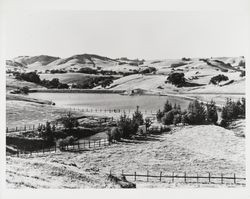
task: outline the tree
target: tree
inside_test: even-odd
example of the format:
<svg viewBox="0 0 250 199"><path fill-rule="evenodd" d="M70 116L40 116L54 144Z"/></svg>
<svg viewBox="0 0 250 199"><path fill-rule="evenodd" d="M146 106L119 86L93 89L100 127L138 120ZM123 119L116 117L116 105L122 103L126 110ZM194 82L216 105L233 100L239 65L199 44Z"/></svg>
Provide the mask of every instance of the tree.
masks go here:
<svg viewBox="0 0 250 199"><path fill-rule="evenodd" d="M30 93L29 92L29 87L27 86L25 86L20 89L21 93L26 94Z"/></svg>
<svg viewBox="0 0 250 199"><path fill-rule="evenodd" d="M215 85L221 82L222 81L227 81L228 79L228 77L222 74L218 74L220 75L215 76L210 79L210 83L215 84Z"/></svg>
<svg viewBox="0 0 250 199"><path fill-rule="evenodd" d="M164 103L164 108L163 112L165 113L172 110L172 104L167 100L165 104Z"/></svg>
<svg viewBox="0 0 250 199"><path fill-rule="evenodd" d="M133 122L137 124L138 126L143 124L144 122L142 113L139 111L139 106L137 106L136 110L133 115L132 118Z"/></svg>
<svg viewBox="0 0 250 199"><path fill-rule="evenodd" d="M181 115L181 114L176 114L175 116L174 114L173 123L175 125L179 123L181 123L182 116Z"/></svg>
<svg viewBox="0 0 250 199"><path fill-rule="evenodd" d="M138 124L132 121L134 120L130 119L125 113L122 116L121 114L119 121L118 120L117 125L119 129L122 134L122 137L125 138L130 138L131 136L132 135L136 133L138 129Z"/></svg>
<svg viewBox="0 0 250 199"><path fill-rule="evenodd" d="M169 112L165 113L162 119L162 123L166 125L174 124L173 123L174 115L173 111L167 111Z"/></svg>
<svg viewBox="0 0 250 199"><path fill-rule="evenodd" d="M156 114L156 118L159 123L164 115L164 113L159 109L157 113Z"/></svg>
<svg viewBox="0 0 250 199"><path fill-rule="evenodd" d="M54 140L54 131L55 133L54 129L51 128L51 123L47 121L45 125L41 125L39 130L40 130L41 135L43 139L49 142L53 142Z"/></svg>
<svg viewBox="0 0 250 199"><path fill-rule="evenodd" d="M216 105L214 101L212 99L211 102L206 104L207 108L207 111L206 120L210 123L216 124L218 119L218 117Z"/></svg>
<svg viewBox="0 0 250 199"><path fill-rule="evenodd" d="M192 103L191 101L188 107L188 115L187 113L188 123L191 124L203 124L205 122L206 116L206 111L203 103L201 101L201 104L198 100L194 100Z"/></svg>
<svg viewBox="0 0 250 199"><path fill-rule="evenodd" d="M77 118L73 117L72 113L70 112L68 112L66 116L61 117L59 120L59 122L61 122L66 130L70 131L74 128L79 126L79 122L78 122Z"/></svg>
<svg viewBox="0 0 250 199"><path fill-rule="evenodd" d="M168 79L167 77L168 82L173 83L171 84L178 86L176 87L180 87L184 85L185 83L184 73L176 73L178 72L169 74Z"/></svg>

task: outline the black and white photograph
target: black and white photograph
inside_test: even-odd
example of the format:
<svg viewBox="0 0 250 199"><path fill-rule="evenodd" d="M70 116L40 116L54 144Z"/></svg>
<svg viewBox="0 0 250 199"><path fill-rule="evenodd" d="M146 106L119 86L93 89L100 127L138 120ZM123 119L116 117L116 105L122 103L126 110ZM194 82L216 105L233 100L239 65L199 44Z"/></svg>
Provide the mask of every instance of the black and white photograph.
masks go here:
<svg viewBox="0 0 250 199"><path fill-rule="evenodd" d="M16 190L49 189L160 189L230 189L246 189L247 184L246 117L246 71L249 63L247 59L249 35L249 16L244 12L145 10L43 9L39 10L27 7L26 10L9 9L1 15L3 23L4 61L2 67L5 86L2 88L5 100L5 121L1 139L5 139L5 170L4 185L6 189Z"/></svg>

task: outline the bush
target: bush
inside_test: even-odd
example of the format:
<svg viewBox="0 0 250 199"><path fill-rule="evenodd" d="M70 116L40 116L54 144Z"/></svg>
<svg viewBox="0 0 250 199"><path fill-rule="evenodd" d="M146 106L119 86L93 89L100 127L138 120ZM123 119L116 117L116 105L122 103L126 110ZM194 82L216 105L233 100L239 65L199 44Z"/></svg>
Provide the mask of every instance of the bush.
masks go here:
<svg viewBox="0 0 250 199"><path fill-rule="evenodd" d="M50 70L51 75L52 74L59 73L67 73L67 71L55 69L54 69ZM48 71L47 69L46 71Z"/></svg>
<svg viewBox="0 0 250 199"><path fill-rule="evenodd" d="M125 114L121 115L119 120L117 124L118 128L119 128L123 138L130 138L132 134L133 135L136 134L136 133L138 129L138 124L131 119L124 113Z"/></svg>
<svg viewBox="0 0 250 199"><path fill-rule="evenodd" d="M87 68L82 68L77 71L77 72L81 73L92 74L97 74L97 71L94 69L86 67Z"/></svg>
<svg viewBox="0 0 250 199"><path fill-rule="evenodd" d="M68 112L68 114L64 116L59 119L58 118L58 122L62 123L64 127L67 131L71 131L74 128L79 126L79 122L78 122L77 118L73 117L72 113L70 112Z"/></svg>
<svg viewBox="0 0 250 199"><path fill-rule="evenodd" d="M111 137L108 139L112 141L113 140L120 141L122 137L122 135L119 129L120 128L115 127L111 129L110 134Z"/></svg>
<svg viewBox="0 0 250 199"><path fill-rule="evenodd" d="M157 114L156 112L156 118L158 122L161 122L162 117L164 116L164 112L161 112L161 110L158 110Z"/></svg>
<svg viewBox="0 0 250 199"><path fill-rule="evenodd" d="M165 113L162 119L162 123L166 125L174 124L173 123L174 115L173 111L167 111L169 112Z"/></svg>
<svg viewBox="0 0 250 199"><path fill-rule="evenodd" d="M60 149L61 150L63 150L65 146L69 145L73 145L74 141L75 140L73 136L69 136L64 139L59 139L57 142Z"/></svg>
<svg viewBox="0 0 250 199"><path fill-rule="evenodd" d="M221 82L222 81L227 81L228 79L228 77L222 74L218 74L220 75L215 76L210 79L210 83L215 84L215 85Z"/></svg>
<svg viewBox="0 0 250 199"><path fill-rule="evenodd" d="M25 86L21 88L20 91L20 92L24 94L28 94L29 92L29 87Z"/></svg>
<svg viewBox="0 0 250 199"><path fill-rule="evenodd" d="M176 125L179 123L181 123L182 116L180 114L176 114L175 116L174 114L173 124Z"/></svg>
<svg viewBox="0 0 250 199"><path fill-rule="evenodd" d="M176 87L180 87L184 85L185 83L184 73L173 73L169 74L169 75L167 79L168 82L173 83L171 84L178 86Z"/></svg>
<svg viewBox="0 0 250 199"><path fill-rule="evenodd" d="M186 112L185 114L181 115L181 123L184 125L190 123L188 121L188 117Z"/></svg>
<svg viewBox="0 0 250 199"><path fill-rule="evenodd" d="M161 126L160 128L156 127L150 128L149 131L150 134L162 134L162 133L171 131L171 128L166 126Z"/></svg>
<svg viewBox="0 0 250 199"><path fill-rule="evenodd" d="M244 72L246 71L241 71L240 77L244 77L246 73Z"/></svg>
<svg viewBox="0 0 250 199"><path fill-rule="evenodd" d="M171 64L171 68L174 68L186 65L188 63L180 62L179 63L175 63Z"/></svg>

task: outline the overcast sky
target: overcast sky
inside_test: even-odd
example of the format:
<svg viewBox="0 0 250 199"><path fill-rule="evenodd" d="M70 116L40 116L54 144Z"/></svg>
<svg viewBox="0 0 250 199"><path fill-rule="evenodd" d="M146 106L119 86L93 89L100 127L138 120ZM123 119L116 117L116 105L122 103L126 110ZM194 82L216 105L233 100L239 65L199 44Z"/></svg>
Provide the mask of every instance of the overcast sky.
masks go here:
<svg viewBox="0 0 250 199"><path fill-rule="evenodd" d="M22 55L39 55L43 54L62 57L66 57L84 53L97 54L114 58L122 57L151 59L166 58L196 57L237 56L246 55L247 27L247 20L245 16L238 14L218 12L173 12L153 11L149 12L145 11L54 11L41 11L9 12L5 14L5 53L7 58L11 58Z"/></svg>

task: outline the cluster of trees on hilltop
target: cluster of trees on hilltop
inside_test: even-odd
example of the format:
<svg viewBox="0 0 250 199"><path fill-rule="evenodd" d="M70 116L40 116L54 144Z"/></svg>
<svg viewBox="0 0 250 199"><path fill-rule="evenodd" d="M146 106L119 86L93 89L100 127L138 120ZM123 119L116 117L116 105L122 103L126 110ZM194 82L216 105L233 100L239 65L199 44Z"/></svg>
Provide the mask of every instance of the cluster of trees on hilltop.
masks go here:
<svg viewBox="0 0 250 199"><path fill-rule="evenodd" d="M66 89L70 87L66 84L61 83L58 78L54 78L51 80L41 80L39 75L35 72L30 72L28 73L15 73L15 77L16 79L30 82L43 86L47 88L51 88Z"/></svg>
<svg viewBox="0 0 250 199"><path fill-rule="evenodd" d="M73 83L72 88L83 89L91 89L95 87L100 85L101 86L104 88L108 87L109 85L113 83L114 77L112 76L107 77L99 76L97 77L92 77L87 80L87 81L80 83L74 84Z"/></svg>
<svg viewBox="0 0 250 199"><path fill-rule="evenodd" d="M215 76L210 79L210 83L214 84L215 85L221 82L222 81L227 81L228 79L228 77L222 74L218 74L220 75Z"/></svg>

